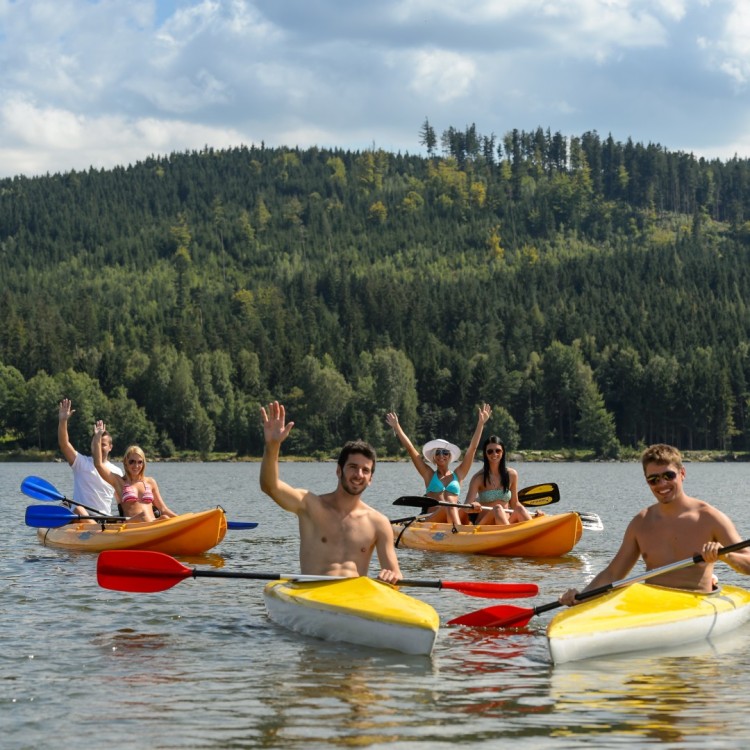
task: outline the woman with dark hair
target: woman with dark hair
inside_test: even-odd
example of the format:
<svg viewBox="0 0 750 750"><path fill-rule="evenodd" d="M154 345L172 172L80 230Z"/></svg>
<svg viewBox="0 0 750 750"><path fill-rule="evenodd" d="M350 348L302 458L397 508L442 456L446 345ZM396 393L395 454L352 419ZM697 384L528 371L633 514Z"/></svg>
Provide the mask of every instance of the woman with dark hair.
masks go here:
<svg viewBox="0 0 750 750"><path fill-rule="evenodd" d="M531 516L528 511L518 500L517 492L518 476L516 469L507 467L505 446L498 436L492 435L485 440L483 447L483 469L473 475L470 481L467 496L467 502L473 505L480 514L476 519L475 524L492 524L505 525L530 520ZM482 511L482 506L492 506L489 510Z"/></svg>

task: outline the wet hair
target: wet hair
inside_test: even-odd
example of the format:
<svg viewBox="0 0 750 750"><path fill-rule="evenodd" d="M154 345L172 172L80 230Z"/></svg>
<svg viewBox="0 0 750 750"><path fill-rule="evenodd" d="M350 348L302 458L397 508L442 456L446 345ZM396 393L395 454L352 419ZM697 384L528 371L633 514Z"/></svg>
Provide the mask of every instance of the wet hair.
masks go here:
<svg viewBox="0 0 750 750"><path fill-rule="evenodd" d="M510 479L506 463L506 452L505 445L497 435L490 435L484 442L482 447L483 465L483 481L485 487L489 486L490 476L490 465L486 451L489 444L498 444L502 449L502 453L499 468L500 478L502 489L506 491L509 489Z"/></svg>
<svg viewBox="0 0 750 750"><path fill-rule="evenodd" d="M137 456L142 459L143 463L142 463L140 471L136 476L136 482L144 479L146 467L146 459L144 451L138 445L131 445L125 450L123 457L123 465L126 477L130 478L130 474L128 471L128 458L133 455Z"/></svg>
<svg viewBox="0 0 750 750"><path fill-rule="evenodd" d="M666 444L655 444L650 446L642 453L641 460L642 466L645 474L646 466L650 463L655 463L664 465L673 464L679 469L683 468L682 456L680 452L676 447Z"/></svg>
<svg viewBox="0 0 750 750"><path fill-rule="evenodd" d="M339 455L337 463L341 470L343 471L348 459L351 454L361 454L372 461L372 470L371 474L374 475L377 458L376 450L367 442L362 440L354 440L346 443L343 447Z"/></svg>

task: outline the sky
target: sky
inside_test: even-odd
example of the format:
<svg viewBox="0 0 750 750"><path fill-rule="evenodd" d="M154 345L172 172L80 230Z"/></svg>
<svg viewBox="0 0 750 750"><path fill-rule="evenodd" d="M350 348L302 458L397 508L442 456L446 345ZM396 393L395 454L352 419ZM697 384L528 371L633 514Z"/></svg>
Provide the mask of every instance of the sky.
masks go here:
<svg viewBox="0 0 750 750"><path fill-rule="evenodd" d="M133 164L150 156L197 149L258 145L425 153L418 134L426 118L438 135L450 127L461 130L473 124L481 135L501 137L513 129L532 131L539 127L573 137L594 130L603 138L650 143L712 159L750 158L750 2L746 0L0 0L0 177L30 176Z"/></svg>

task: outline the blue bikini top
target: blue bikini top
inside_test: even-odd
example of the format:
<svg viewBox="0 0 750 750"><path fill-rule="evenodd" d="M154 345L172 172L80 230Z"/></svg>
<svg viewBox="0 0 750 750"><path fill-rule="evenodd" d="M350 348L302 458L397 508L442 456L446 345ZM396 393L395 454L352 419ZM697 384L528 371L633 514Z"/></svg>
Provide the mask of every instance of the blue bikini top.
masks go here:
<svg viewBox="0 0 750 750"><path fill-rule="evenodd" d="M447 492L459 496L461 487L458 479L453 472L452 479L449 484L444 485L439 478L436 471L432 477L429 484L426 489L426 492L437 493Z"/></svg>

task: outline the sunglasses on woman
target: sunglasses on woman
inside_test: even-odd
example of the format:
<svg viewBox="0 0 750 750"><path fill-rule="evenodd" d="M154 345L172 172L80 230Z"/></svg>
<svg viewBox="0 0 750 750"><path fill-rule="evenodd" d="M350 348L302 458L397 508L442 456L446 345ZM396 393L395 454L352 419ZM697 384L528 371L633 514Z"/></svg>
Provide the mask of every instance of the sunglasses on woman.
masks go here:
<svg viewBox="0 0 750 750"><path fill-rule="evenodd" d="M450 456L451 454L450 450L444 449L436 449L434 452L434 456Z"/></svg>
<svg viewBox="0 0 750 750"><path fill-rule="evenodd" d="M677 472L672 470L668 470L661 473L648 475L646 478L647 483L651 485L655 485L662 479L669 481L674 481L677 476Z"/></svg>
<svg viewBox="0 0 750 750"><path fill-rule="evenodd" d="M502 448L489 448L486 450L486 454L489 455L501 454L503 452Z"/></svg>

